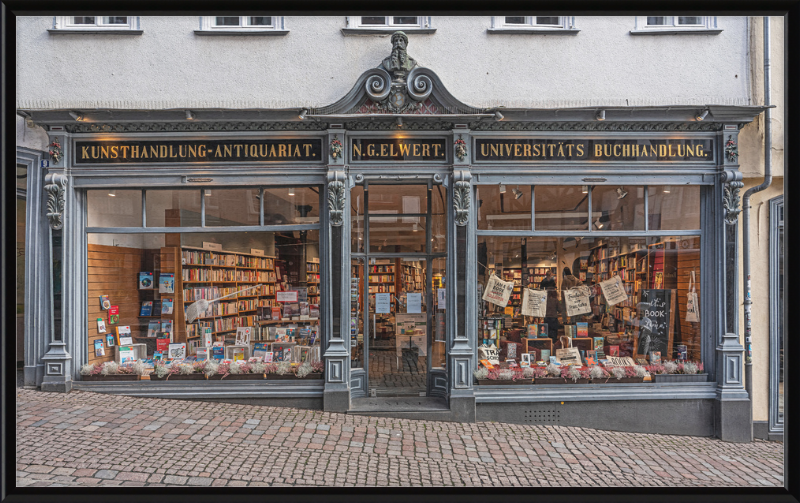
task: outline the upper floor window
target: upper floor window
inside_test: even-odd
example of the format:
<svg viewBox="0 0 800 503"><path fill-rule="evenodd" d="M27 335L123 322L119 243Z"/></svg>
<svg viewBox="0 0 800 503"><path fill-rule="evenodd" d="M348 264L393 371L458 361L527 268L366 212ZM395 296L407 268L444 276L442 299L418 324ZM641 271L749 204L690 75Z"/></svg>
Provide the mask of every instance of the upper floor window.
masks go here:
<svg viewBox="0 0 800 503"><path fill-rule="evenodd" d="M492 25L488 32L491 33L513 34L536 33L542 34L557 33L565 33L574 34L580 31L575 28L574 17L566 16L496 16L492 18Z"/></svg>
<svg viewBox="0 0 800 503"><path fill-rule="evenodd" d="M630 32L634 35L678 34L682 33L697 34L717 34L723 30L717 28L716 17L710 16L640 16L636 18L635 29Z"/></svg>
<svg viewBox="0 0 800 503"><path fill-rule="evenodd" d="M200 29L195 31L196 34L203 35L285 35L289 31L285 29L284 18L280 16L205 16L200 18Z"/></svg>
<svg viewBox="0 0 800 503"><path fill-rule="evenodd" d="M423 16L350 16L346 18L346 27L341 31L346 34L381 33L389 31L401 30L407 33L431 33L435 32L431 25L431 18Z"/></svg>
<svg viewBox="0 0 800 503"><path fill-rule="evenodd" d="M141 34L139 17L129 16L56 16L54 19L53 27L50 31L51 33L62 32L82 33L97 32L111 32L127 34Z"/></svg>

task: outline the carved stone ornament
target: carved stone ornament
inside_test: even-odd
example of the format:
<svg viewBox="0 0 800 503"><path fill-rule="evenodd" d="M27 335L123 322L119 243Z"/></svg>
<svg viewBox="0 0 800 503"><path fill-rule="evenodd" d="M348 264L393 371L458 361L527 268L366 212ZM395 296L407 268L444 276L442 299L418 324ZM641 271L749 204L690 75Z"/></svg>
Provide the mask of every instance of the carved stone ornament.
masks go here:
<svg viewBox="0 0 800 503"><path fill-rule="evenodd" d="M739 156L738 152L738 148L735 140L734 141L731 134L728 138L725 145L725 153L726 157L729 162L736 162L738 156Z"/></svg>
<svg viewBox="0 0 800 503"><path fill-rule="evenodd" d="M60 174L52 174L46 176L44 189L47 194L47 211L46 216L49 222L51 229L56 230L62 229L63 225L63 217L65 202L65 195L67 183L67 177Z"/></svg>
<svg viewBox="0 0 800 503"><path fill-rule="evenodd" d="M736 224L741 208L739 208L739 204L740 200L739 195L740 188L744 186L743 182L736 181L725 184L723 187L723 204L726 224L731 225Z"/></svg>
<svg viewBox="0 0 800 503"><path fill-rule="evenodd" d="M328 181L328 205L330 222L331 226L343 226L345 203L345 185L343 181L335 180Z"/></svg>
<svg viewBox="0 0 800 503"><path fill-rule="evenodd" d="M467 181L456 181L454 185L454 195L453 193L454 203L455 223L459 226L463 226L467 224L470 205L470 198L471 184Z"/></svg>
<svg viewBox="0 0 800 503"><path fill-rule="evenodd" d="M672 122L665 123L659 122L602 122L596 123L588 122L500 122L476 121L469 124L470 129L480 131L718 131L722 129L722 123Z"/></svg>
<svg viewBox="0 0 800 503"><path fill-rule="evenodd" d="M198 122L186 121L183 122L103 123L91 123L69 124L65 125L65 129L71 133L118 133L181 132L248 131L322 131L328 129L329 124L325 122L305 121L290 122L244 121L218 122Z"/></svg>

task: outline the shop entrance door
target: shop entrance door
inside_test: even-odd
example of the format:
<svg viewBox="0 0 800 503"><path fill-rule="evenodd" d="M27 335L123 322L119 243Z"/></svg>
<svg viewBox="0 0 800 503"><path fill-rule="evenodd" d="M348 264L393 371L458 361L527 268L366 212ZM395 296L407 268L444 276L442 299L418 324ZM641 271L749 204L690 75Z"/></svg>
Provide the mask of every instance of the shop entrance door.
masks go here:
<svg viewBox="0 0 800 503"><path fill-rule="evenodd" d="M363 366L368 396L385 397L446 395L444 301L446 254L444 188L427 185L381 185L364 184L363 200L354 201L357 206L363 201L363 209L354 216L353 229L354 233L351 268L351 349L354 367ZM435 205L433 198L440 198Z"/></svg>

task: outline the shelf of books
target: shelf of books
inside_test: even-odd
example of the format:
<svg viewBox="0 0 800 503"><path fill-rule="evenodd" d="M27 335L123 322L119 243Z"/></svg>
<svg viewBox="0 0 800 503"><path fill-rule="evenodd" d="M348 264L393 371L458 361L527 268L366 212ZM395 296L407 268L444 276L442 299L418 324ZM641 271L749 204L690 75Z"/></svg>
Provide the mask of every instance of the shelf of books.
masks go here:
<svg viewBox="0 0 800 503"><path fill-rule="evenodd" d="M521 286L522 284L522 268L502 268L502 279L506 281L514 281L514 287L506 309L511 308L513 309L513 313L515 314L520 310L522 294Z"/></svg>
<svg viewBox="0 0 800 503"><path fill-rule="evenodd" d="M375 294L380 293L390 293L390 309L393 314L396 309L396 304L395 300L397 286L396 277L396 264L390 259L378 260L367 267L367 275L370 309L374 313L376 299Z"/></svg>
<svg viewBox="0 0 800 503"><path fill-rule="evenodd" d="M586 266L586 277L595 284L609 279L613 276L619 276L622 282L628 297L626 301L616 304L610 312L613 318L622 324L626 331L633 331L636 323L638 302L643 288L647 286L648 262L648 249L642 246L635 245L623 253L616 244L612 246L608 240L602 240L598 245L590 249L590 253ZM595 314L600 314L606 310L602 296L595 295L592 308ZM581 273L583 276L583 260L581 260Z"/></svg>
<svg viewBox="0 0 800 503"><path fill-rule="evenodd" d="M311 304L319 304L320 298L319 299L320 291L319 292L320 284L320 267L319 258L315 258L307 262L307 267L306 271L307 277L308 301Z"/></svg>
<svg viewBox="0 0 800 503"><path fill-rule="evenodd" d="M555 266L550 267L544 266L546 267L528 267L527 272L528 288L535 289L540 289L540 284L544 279L547 272L548 271L552 272L554 279L557 272L557 267Z"/></svg>

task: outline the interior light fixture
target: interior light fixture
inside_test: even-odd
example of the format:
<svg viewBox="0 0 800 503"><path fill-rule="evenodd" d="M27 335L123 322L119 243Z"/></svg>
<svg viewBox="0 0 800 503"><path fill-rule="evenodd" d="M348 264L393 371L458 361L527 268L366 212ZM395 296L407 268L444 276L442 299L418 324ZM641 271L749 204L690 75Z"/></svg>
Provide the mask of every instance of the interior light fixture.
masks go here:
<svg viewBox="0 0 800 503"><path fill-rule="evenodd" d="M605 120L605 110L601 109L596 114L596 120L601 121Z"/></svg>
<svg viewBox="0 0 800 503"><path fill-rule="evenodd" d="M500 121L504 119L503 113L502 115L500 112L501 111L495 111L495 117L494 117L496 121Z"/></svg>
<svg viewBox="0 0 800 503"><path fill-rule="evenodd" d="M707 116L709 112L707 109L706 110L702 110L700 113L699 111L695 117L695 119L698 121L703 121Z"/></svg>
<svg viewBox="0 0 800 503"><path fill-rule="evenodd" d="M192 111L188 110L186 110L186 120L193 120L195 119L195 115Z"/></svg>
<svg viewBox="0 0 800 503"><path fill-rule="evenodd" d="M522 191L515 187L515 188L512 189L512 191L514 195L517 200L521 198L523 195Z"/></svg>
<svg viewBox="0 0 800 503"><path fill-rule="evenodd" d="M622 188L624 187L619 187L616 189L617 197L618 199L622 199L626 197L628 194L629 193Z"/></svg>
<svg viewBox="0 0 800 503"><path fill-rule="evenodd" d="M587 185L583 185L581 189L581 191L583 194L587 194L589 190Z"/></svg>
<svg viewBox="0 0 800 503"><path fill-rule="evenodd" d="M503 194L506 193L506 186L503 184L502 183L499 187L499 193Z"/></svg>
<svg viewBox="0 0 800 503"><path fill-rule="evenodd" d="M294 188L289 188L288 191L288 196L295 196Z"/></svg>
<svg viewBox="0 0 800 503"><path fill-rule="evenodd" d="M115 197L116 195L115 193L115 189L110 189L108 193L109 196L111 197Z"/></svg>
<svg viewBox="0 0 800 503"><path fill-rule="evenodd" d="M308 109L302 109L298 115L298 117L300 120L304 120L305 119L308 112Z"/></svg>
<svg viewBox="0 0 800 503"><path fill-rule="evenodd" d="M418 225L415 223L414 222L412 229L413 232L418 232Z"/></svg>
<svg viewBox="0 0 800 503"><path fill-rule="evenodd" d="M595 222L594 224L597 229L602 229L604 225L603 222L602 224L599 217Z"/></svg>
<svg viewBox="0 0 800 503"><path fill-rule="evenodd" d="M83 115L75 112L70 111L69 114L75 121L83 121Z"/></svg>
<svg viewBox="0 0 800 503"><path fill-rule="evenodd" d="M669 185L665 185L663 188L663 193L670 193L671 187Z"/></svg>
<svg viewBox="0 0 800 503"><path fill-rule="evenodd" d="M211 191L206 189L204 189L204 196L209 197L211 196Z"/></svg>

